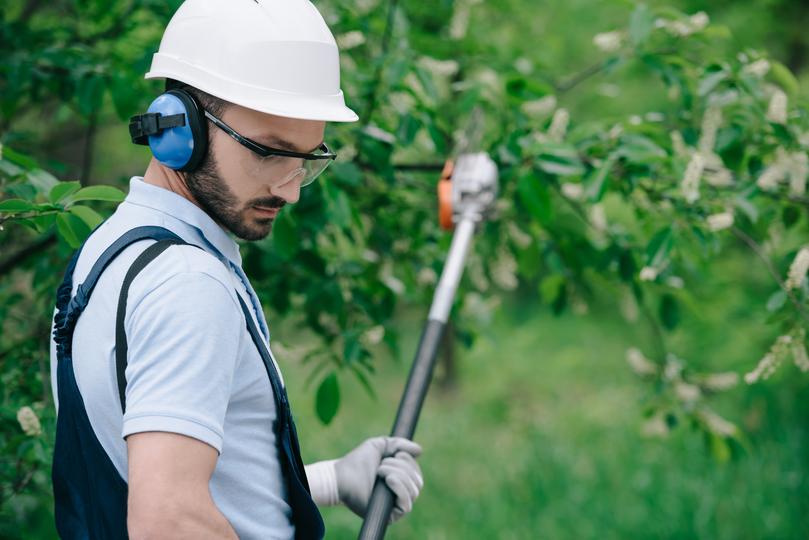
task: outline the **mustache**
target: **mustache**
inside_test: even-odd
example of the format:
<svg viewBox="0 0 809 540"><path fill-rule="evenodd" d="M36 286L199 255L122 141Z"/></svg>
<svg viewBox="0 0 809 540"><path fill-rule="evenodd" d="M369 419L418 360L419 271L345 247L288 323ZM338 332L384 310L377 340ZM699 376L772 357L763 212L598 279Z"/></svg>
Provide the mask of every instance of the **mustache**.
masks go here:
<svg viewBox="0 0 809 540"><path fill-rule="evenodd" d="M286 202L283 198L279 197L273 197L269 198L257 199L251 200L248 204L248 206L259 206L265 208L280 209L285 206Z"/></svg>

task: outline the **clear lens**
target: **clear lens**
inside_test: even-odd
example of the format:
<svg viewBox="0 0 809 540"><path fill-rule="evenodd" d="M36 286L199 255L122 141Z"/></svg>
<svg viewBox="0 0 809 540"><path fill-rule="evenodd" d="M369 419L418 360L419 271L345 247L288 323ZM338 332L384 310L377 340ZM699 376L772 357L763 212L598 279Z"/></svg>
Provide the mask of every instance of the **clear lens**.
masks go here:
<svg viewBox="0 0 809 540"><path fill-rule="evenodd" d="M298 158L279 156L269 156L269 157L261 159L260 170L256 172L261 176L272 179L273 184L280 187L290 182L299 180L302 188L310 184L331 164L332 159L308 160Z"/></svg>

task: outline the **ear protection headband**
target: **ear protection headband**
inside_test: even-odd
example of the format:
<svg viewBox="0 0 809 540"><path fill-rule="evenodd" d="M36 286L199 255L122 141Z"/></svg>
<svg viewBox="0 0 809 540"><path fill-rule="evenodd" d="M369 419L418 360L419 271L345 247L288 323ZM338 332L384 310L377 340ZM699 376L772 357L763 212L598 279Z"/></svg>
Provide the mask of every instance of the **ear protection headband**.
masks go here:
<svg viewBox="0 0 809 540"><path fill-rule="evenodd" d="M129 127L132 143L149 146L155 158L164 165L177 171L190 172L197 168L205 155L208 147L207 124L202 109L191 94L181 89L174 89L166 91L152 102L145 114L133 116L130 120Z"/></svg>

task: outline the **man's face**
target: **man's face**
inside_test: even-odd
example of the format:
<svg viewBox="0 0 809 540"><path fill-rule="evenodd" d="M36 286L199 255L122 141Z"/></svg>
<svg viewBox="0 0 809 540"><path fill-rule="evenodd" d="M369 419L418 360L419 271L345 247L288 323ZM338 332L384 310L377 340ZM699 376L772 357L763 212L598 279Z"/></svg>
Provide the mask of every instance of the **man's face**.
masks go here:
<svg viewBox="0 0 809 540"><path fill-rule="evenodd" d="M240 144L226 133L209 122L208 126L211 142L208 152L201 166L195 171L186 174L186 182L191 193L202 208L216 221L238 237L247 240L260 240L270 233L274 218L286 203L296 203L299 197L302 174L287 178L300 164L289 159L274 157L263 158ZM323 140L325 122L287 118L259 112L230 104L219 117L241 135L267 146L301 152L312 152Z"/></svg>

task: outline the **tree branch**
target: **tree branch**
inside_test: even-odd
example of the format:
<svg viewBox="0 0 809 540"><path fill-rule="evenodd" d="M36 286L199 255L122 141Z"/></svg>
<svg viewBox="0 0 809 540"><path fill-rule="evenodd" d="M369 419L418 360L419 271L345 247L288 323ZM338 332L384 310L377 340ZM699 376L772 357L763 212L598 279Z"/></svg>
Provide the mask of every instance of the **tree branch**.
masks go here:
<svg viewBox="0 0 809 540"><path fill-rule="evenodd" d="M41 237L31 244L23 248L0 264L0 277L6 274L31 257L50 247L56 243L56 236L54 232Z"/></svg>

